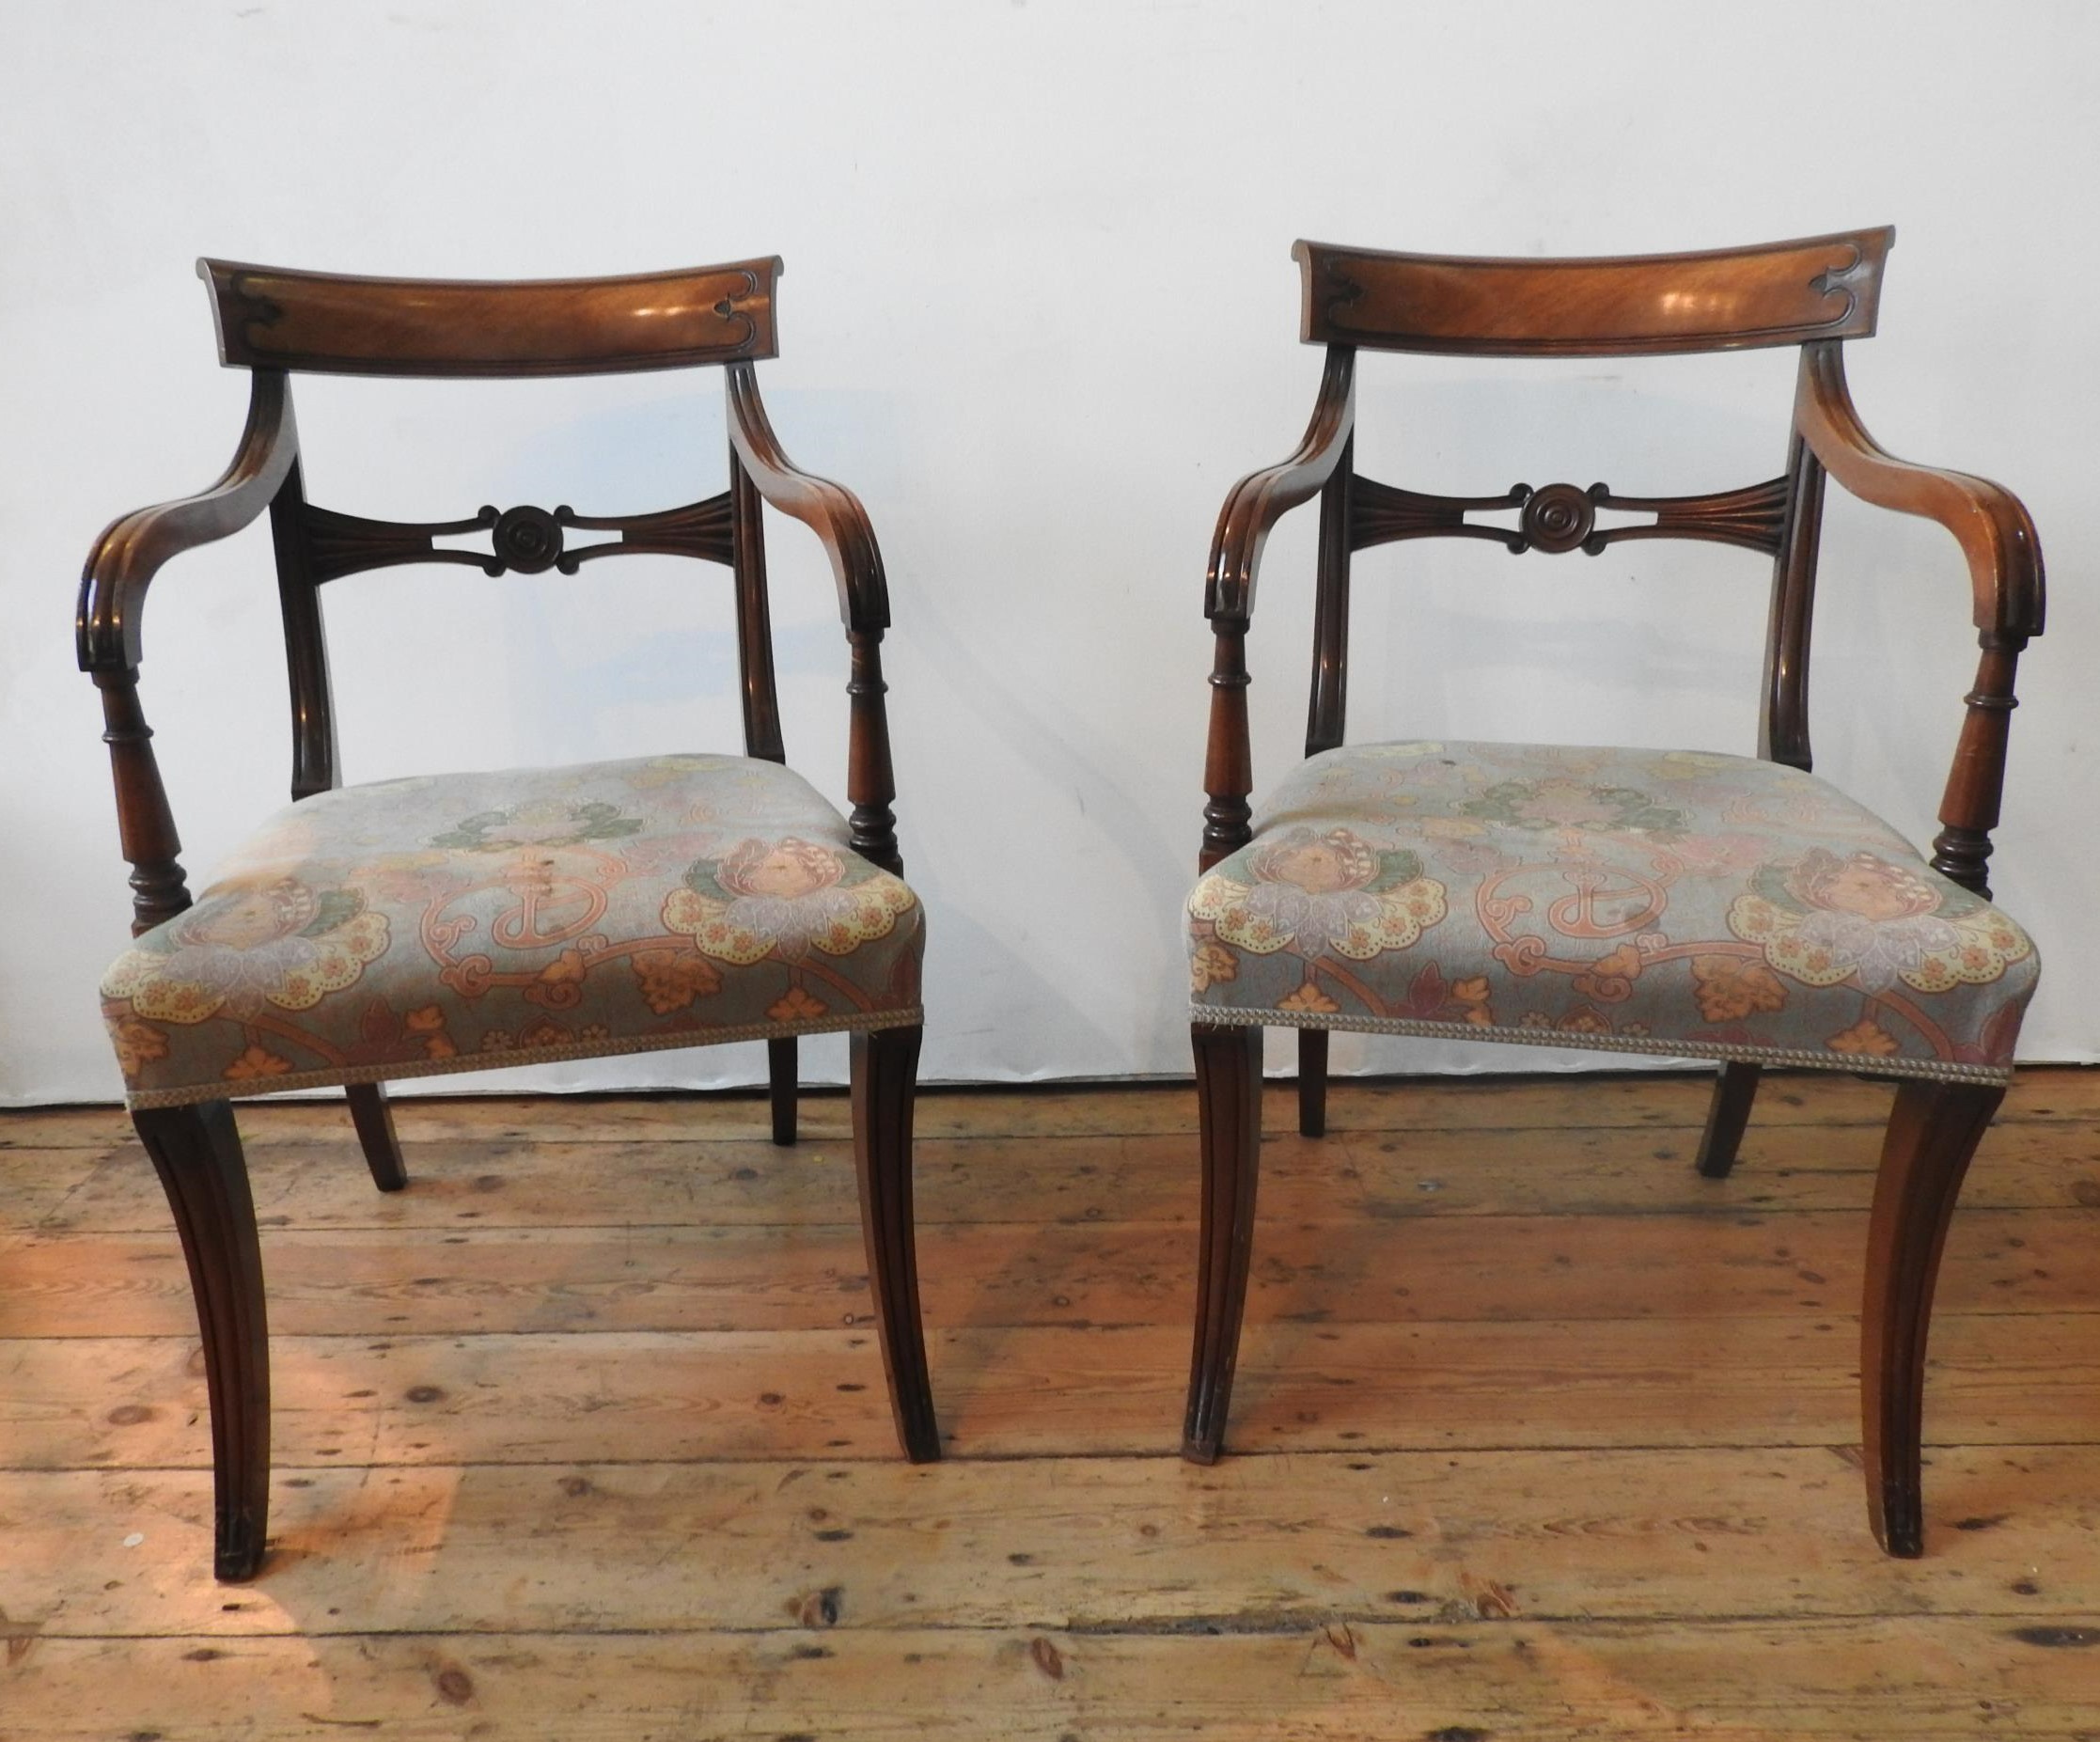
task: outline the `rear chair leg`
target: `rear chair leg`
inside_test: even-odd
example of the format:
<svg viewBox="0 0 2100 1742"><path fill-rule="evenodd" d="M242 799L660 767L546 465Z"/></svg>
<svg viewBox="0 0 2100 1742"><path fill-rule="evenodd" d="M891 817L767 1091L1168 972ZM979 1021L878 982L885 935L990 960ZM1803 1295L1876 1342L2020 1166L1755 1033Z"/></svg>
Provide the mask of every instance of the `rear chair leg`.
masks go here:
<svg viewBox="0 0 2100 1742"><path fill-rule="evenodd" d="M1326 1127L1326 1095L1330 1034L1326 1029L1306 1028L1298 1031L1298 1090L1300 1135L1309 1138L1324 1138Z"/></svg>
<svg viewBox="0 0 2100 1742"><path fill-rule="evenodd" d="M192 1279L206 1367L214 1465L216 1576L221 1581L243 1582L257 1574L265 1551L270 1467L270 1408L267 1333L261 1263L251 1194L237 1127L229 1103L219 1100L183 1106L133 1111L133 1125L154 1163L173 1212Z"/></svg>
<svg viewBox="0 0 2100 1742"><path fill-rule="evenodd" d="M767 1041L773 1143L779 1146L793 1146L797 1137L798 1047L796 1039L792 1036Z"/></svg>
<svg viewBox="0 0 2100 1742"><path fill-rule="evenodd" d="M913 1110L922 1028L914 1026L852 1034L850 1059L852 1115L864 1236L876 1319L898 1438L913 1463L936 1461L942 1452L931 1393L920 1311L913 1212Z"/></svg>
<svg viewBox="0 0 2100 1742"><path fill-rule="evenodd" d="M1734 1164L1762 1075L1762 1067L1754 1062L1730 1061L1723 1064L1717 1076L1696 1163L1699 1174L1716 1180L1728 1177Z"/></svg>
<svg viewBox="0 0 2100 1742"><path fill-rule="evenodd" d="M1221 1451L1235 1365L1249 1268L1260 1149L1262 1031L1258 1026L1192 1024L1202 1154L1202 1197L1196 1319L1190 1382L1183 1430L1183 1457L1199 1464L1214 1464Z"/></svg>
<svg viewBox="0 0 2100 1742"><path fill-rule="evenodd" d="M363 1152L376 1186L384 1193L403 1190L409 1182L384 1083L365 1085L351 1085L347 1091L348 1103Z"/></svg>
<svg viewBox="0 0 2100 1742"><path fill-rule="evenodd" d="M1877 1539L1891 1555L1911 1559L1922 1553L1921 1432L1925 1357L1934 1288L1948 1228L1966 1169L2005 1091L1999 1086L1906 1081L1899 1088L1885 1139L1869 1224L1861 1354L1863 1443L1870 1522Z"/></svg>

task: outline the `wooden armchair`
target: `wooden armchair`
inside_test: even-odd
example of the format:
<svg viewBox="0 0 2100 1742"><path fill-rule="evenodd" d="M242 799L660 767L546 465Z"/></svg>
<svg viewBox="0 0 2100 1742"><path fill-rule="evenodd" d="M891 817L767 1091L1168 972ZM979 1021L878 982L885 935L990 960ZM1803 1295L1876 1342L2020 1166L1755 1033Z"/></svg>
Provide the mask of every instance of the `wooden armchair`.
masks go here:
<svg viewBox="0 0 2100 1742"><path fill-rule="evenodd" d="M1327 346L1324 376L1308 433L1291 458L1235 485L1217 523L1205 599L1215 643L1200 880L1189 902L1193 1032L1205 1169L1200 1277L1183 1454L1207 1463L1220 1452L1246 1285L1255 1201L1262 1027L1298 1029L1300 1130L1322 1135L1329 1029L1561 1044L1721 1060L1698 1169L1713 1179L1730 1171L1764 1064L1864 1071L1898 1080L1869 1227L1862 1354L1864 1464L1873 1530L1891 1554L1921 1552L1920 1452L1924 1351L1935 1275L1963 1173L2010 1080L2014 1039L2039 967L2029 936L1989 903L1985 867L1998 813L2016 657L2044 623L2044 570L2029 516L1996 483L1895 461L1867 436L1845 388L1842 341L1872 335L1890 229L1726 251L1638 259L1536 260L1436 258L1301 243L1305 341ZM1431 536L1501 540L1512 552L1597 553L1622 539L1711 540L1771 557L1773 577L1758 759L1507 744L1343 745L1350 562L1357 549ZM1352 462L1357 349L1496 356L1618 356L1798 345L1798 384L1786 471L1760 484L1689 496L1642 497L1561 483L1468 499L1419 494L1358 476ZM1810 773L1807 663L1826 477L1871 503L1940 522L1967 557L1981 653L1928 866L1891 828ZM1321 509L1308 761L1252 813L1245 646L1264 540L1282 513L1318 495ZM1652 514L1648 524L1597 526L1601 508ZM1488 510L1521 510L1514 530L1470 518Z"/></svg>
<svg viewBox="0 0 2100 1742"><path fill-rule="evenodd" d="M939 1456L919 1318L912 1216L910 1137L921 1021L922 912L901 877L879 646L890 618L884 569L866 511L848 491L793 467L767 422L752 364L776 353L774 259L635 277L526 283L449 283L337 276L205 260L224 363L252 376L249 420L230 467L209 491L120 518L94 544L79 596L78 659L102 694L124 855L133 868L134 943L103 981L104 1007L134 1123L167 1192L190 1269L207 1366L215 1469L217 1576L246 1579L264 1557L269 1476L269 1384L263 1283L251 1196L230 1097L340 1084L379 1189L407 1185L383 1088L388 1078L752 1039L768 1042L774 1141L794 1141L798 1037L850 1034L853 1129L872 1293L899 1437L915 1462ZM321 589L359 572L403 563L473 563L492 575L561 571L632 551L689 556L728 566L735 583L745 751L340 786L321 611ZM726 369L729 484L719 496L658 512L603 517L523 506L431 526L337 513L306 500L288 378L292 371L446 377L583 374L710 366ZM139 697L143 605L169 559L238 531L268 510L274 546L290 685L293 798L193 901ZM769 624L761 505L769 503L810 526L831 556L850 654L849 820L785 766ZM436 537L479 533L485 553L433 545Z"/></svg>

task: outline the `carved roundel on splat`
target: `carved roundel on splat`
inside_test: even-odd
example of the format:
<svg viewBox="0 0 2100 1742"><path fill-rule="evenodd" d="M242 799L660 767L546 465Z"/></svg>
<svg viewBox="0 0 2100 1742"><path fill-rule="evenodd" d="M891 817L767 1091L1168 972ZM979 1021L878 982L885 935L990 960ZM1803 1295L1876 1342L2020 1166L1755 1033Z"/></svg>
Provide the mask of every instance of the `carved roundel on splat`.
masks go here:
<svg viewBox="0 0 2100 1742"><path fill-rule="evenodd" d="M522 573L539 573L555 566L563 551L563 532L557 517L538 507L518 505L495 517L492 533L493 554L508 568Z"/></svg>
<svg viewBox="0 0 2100 1742"><path fill-rule="evenodd" d="M1550 553L1565 553L1580 547L1589 537L1594 526L1595 504L1591 494L1570 483L1556 483L1532 491L1522 510L1521 529L1532 548Z"/></svg>

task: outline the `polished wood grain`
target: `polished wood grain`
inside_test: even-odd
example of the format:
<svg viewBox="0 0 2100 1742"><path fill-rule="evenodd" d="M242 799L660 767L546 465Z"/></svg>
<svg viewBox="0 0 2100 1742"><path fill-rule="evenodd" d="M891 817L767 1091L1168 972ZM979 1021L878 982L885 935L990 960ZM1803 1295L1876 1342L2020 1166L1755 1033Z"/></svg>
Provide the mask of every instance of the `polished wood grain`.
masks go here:
<svg viewBox="0 0 2100 1742"><path fill-rule="evenodd" d="M300 509L301 531L316 583L375 569L411 564L449 563L477 567L489 575L579 573L582 563L612 556L641 554L682 556L733 567L735 561L729 494L725 494L671 509L620 516L585 516L565 504L550 510L524 504L504 510L488 504L467 518L434 523L407 523L355 516L308 504ZM485 552L435 544L436 538L485 533L490 546ZM572 530L616 533L617 537L571 545L566 535Z"/></svg>
<svg viewBox="0 0 2100 1742"><path fill-rule="evenodd" d="M1619 259L1498 259L1400 254L1301 242L1305 340L1327 345L1325 369L1307 434L1290 459L1242 479L1227 494L1214 539L1203 604L1215 637L1199 868L1206 871L1253 840L1246 646L1263 543L1282 514L1318 494L1322 501L1306 755L1333 751L1345 742L1351 552L1426 537L1496 540L1512 552L1601 554L1619 541L1675 539L1725 542L1774 559L1757 743L1761 757L1810 770L1809 665L1826 478L1871 503L1937 521L1954 536L1969 565L1981 658L1944 793L1930 862L1941 874L1986 898L1993 831L1999 818L2018 654L2044 624L2044 570L2032 522L2015 496L1991 481L1895 460L1868 436L1845 385L1841 340L1873 335L1890 228L1736 249ZM1500 495L1459 496L1416 492L1355 473L1355 380L1359 348L1505 356L1627 356L1785 344L1801 348L1786 472L1763 483L1683 495L1644 497L1597 484L1516 484ZM1976 1096L1904 1094L1892 1120L1883 1177L1893 1206L1877 1217L1866 1289L1880 1340L1863 1379L1871 1523L1892 1553L1917 1554L1921 1506L1916 1389L1929 1316L1936 1234L1988 1115ZM1237 1296L1207 1272L1198 1297L1185 1454L1205 1463L1218 1455L1233 1358L1219 1303ZM1750 1118L1762 1073L1754 1063L1728 1061L1716 1076L1695 1167L1709 1181L1728 1178ZM1253 1178L1262 1135L1248 1122L1206 1118L1202 1125L1205 1179ZM1301 1135L1326 1129L1327 1037L1301 1028L1297 1091ZM1599 526L1604 509L1649 512L1649 525ZM1205 1261L1227 1249L1244 1272L1249 1257L1205 1235Z"/></svg>
<svg viewBox="0 0 2100 1742"><path fill-rule="evenodd" d="M1998 823L2018 655L2045 625L2045 588L2043 559L2031 518L2015 495L1990 480L1895 460L1869 436L1848 393L1841 346L1819 344L1805 346L1794 410L1800 438L1842 487L1869 503L1934 520L1951 532L1968 562L1981 653L1976 684L1965 698L1967 711L1938 816L1944 827L1934 842L1933 867L1958 883L1987 897L1991 832Z"/></svg>
<svg viewBox="0 0 2100 1742"><path fill-rule="evenodd" d="M2004 1091L1997 1087L1906 1083L1897 1090L1869 1226L1861 1353L1863 1439L1871 1519L1875 1535L1893 1556L1922 1555L1921 1441L1927 1338L1943 1250L1962 1181Z"/></svg>
<svg viewBox="0 0 2100 1742"><path fill-rule="evenodd" d="M368 571L408 564L473 565L490 575L576 573L597 557L637 553L688 557L729 566L733 573L745 754L784 761L766 579L763 508L768 501L810 525L833 558L848 640L850 842L875 864L900 871L881 639L890 615L882 558L865 510L849 491L794 468L773 432L749 362L774 354L773 289L780 262L773 259L612 279L490 283L363 278L204 260L226 363L252 370L249 419L231 464L210 490L119 518L95 541L82 581L77 621L78 659L101 693L137 934L173 918L191 904L179 836L140 698L141 621L148 589L169 559L235 534L269 510L290 686L294 803L336 789L341 777L320 589ZM671 509L608 517L524 504L441 522L400 522L333 510L308 500L286 370L418 376L534 376L728 364L729 489ZM242 1148L229 1106L214 1104L133 1122L162 1168L207 1329L213 1431L222 1496L216 1565L227 1579L251 1577L259 1563L269 1483L269 1354L261 1337L261 1282ZM901 1039L854 1048L855 1080L872 1077L868 1204L885 1263L872 1270L904 1447L915 1458L937 1455L911 1265L910 1108L917 1080ZM384 1193L403 1190L409 1176L383 1084L353 1087L346 1101L371 1180ZM798 1044L786 1036L766 1046L774 1143L797 1140ZM486 550L459 550L437 540L482 534Z"/></svg>
<svg viewBox="0 0 2100 1742"><path fill-rule="evenodd" d="M728 369L725 375L730 440L747 479L766 503L808 526L823 545L837 580L842 621L854 632L878 633L890 625L885 573L867 512L856 496L840 485L800 470L788 457L773 429L759 393L755 371L741 363Z"/></svg>
<svg viewBox="0 0 2100 1742"><path fill-rule="evenodd" d="M1358 539L1360 507L1357 487L1369 483L1354 477L1354 435L1344 445L1333 472L1322 487L1315 577L1315 608L1312 688L1309 701L1306 754L1309 758L1340 745L1345 736L1351 557L1366 541Z"/></svg>
<svg viewBox="0 0 2100 1742"><path fill-rule="evenodd" d="M1812 754L1809 727L1809 659L1825 489L1825 469L1797 430L1790 437L1785 516L1775 558L1760 703L1758 756L1811 773Z"/></svg>
<svg viewBox="0 0 2100 1742"><path fill-rule="evenodd" d="M1733 1167L1763 1071L1760 1064L1740 1059L1724 1063L1715 1078L1714 1096L1694 1164L1700 1176L1712 1179L1727 1178Z"/></svg>
<svg viewBox="0 0 2100 1742"><path fill-rule="evenodd" d="M932 1462L941 1456L940 1436L933 1409L923 1333L915 1229L912 1119L922 1030L915 1026L850 1036L850 1088L855 1167L868 1274L897 1437L912 1463Z"/></svg>
<svg viewBox="0 0 2100 1742"><path fill-rule="evenodd" d="M222 359L227 366L354 374L445 376L512 376L620 372L767 358L776 354L773 297L781 261L770 257L715 266L608 278L497 282L431 280L325 274L206 259L197 267L212 291Z"/></svg>
<svg viewBox="0 0 2100 1742"><path fill-rule="evenodd" d="M292 743L291 797L294 803L334 789L338 783L338 745L333 701L333 688L318 585L324 577L318 565L301 466L296 459L269 506L289 680Z"/></svg>
<svg viewBox="0 0 2100 1742"><path fill-rule="evenodd" d="M2010 636L2029 637L2042 634L2045 616L2044 566L2031 517L2013 493L1987 479L1894 459L1867 433L1848 391L1841 345L1826 341L1804 346L1794 408L1795 431L1841 487L1869 503L1935 521L1952 533L1969 566L1976 628Z"/></svg>
<svg viewBox="0 0 2100 1742"><path fill-rule="evenodd" d="M1192 1463L1213 1464L1220 1453L1230 1400L1247 1288L1261 1149L1260 1120L1262 1037L1260 1028L1199 1024L1192 1030L1203 1169L1197 1287L1197 1322L1183 1435L1183 1455Z"/></svg>
<svg viewBox="0 0 2100 1742"><path fill-rule="evenodd" d="M917 1211L948 1457L935 1466L901 1462L872 1361L847 1096L811 1093L802 1147L774 1151L764 1096L400 1101L402 1136L431 1150L412 1193L373 1193L346 1122L316 1104L266 1103L248 1119L259 1216L275 1265L280 1472L263 1575L241 1590L214 1584L200 1349L151 1170L109 1108L0 1114L0 1699L7 1724L32 1736L432 1736L829 1735L1387 1737L1392 1735L2077 1736L2094 1725L2091 1640L2100 1610L2100 1383L2087 1250L2100 1209L2100 1072L2026 1073L1976 1163L1941 1265L1927 1456L1940 1515L1924 1560L1887 1558L1857 1525L1857 1290L1888 1086L1775 1072L1736 1177L1701 1183L1688 1168L1707 1098L1702 1074L1332 1087L1333 1138L1300 1140L1288 1082L1262 1097L1264 1254L1251 1276L1233 1458L1195 1468L1159 1442L1186 1374L1194 1114L1186 1087L924 1094ZM713 1332L769 1300L769 1328ZM306 1244L332 1239L356 1260L339 1272Z"/></svg>
<svg viewBox="0 0 2100 1742"><path fill-rule="evenodd" d="M181 844L152 745L153 733L145 717L133 669L94 671L92 677L102 698L104 720L103 742L108 748L117 797L119 850L131 868L129 882L133 894L132 934L139 935L189 908L191 899L180 858Z"/></svg>
<svg viewBox="0 0 2100 1742"><path fill-rule="evenodd" d="M358 1139L376 1187L384 1193L404 1190L410 1182L384 1083L351 1085L345 1091Z"/></svg>
<svg viewBox="0 0 2100 1742"><path fill-rule="evenodd" d="M1213 541L1205 597L1206 615L1214 619L1246 618L1253 608L1257 573L1268 536L1284 513L1319 494L1349 448L1356 417L1355 356L1347 346L1334 346L1328 352L1312 416L1299 446L1287 460L1240 479L1227 496Z"/></svg>
<svg viewBox="0 0 2100 1742"><path fill-rule="evenodd" d="M730 441L728 453L732 564L735 577L741 700L746 756L784 764L786 758L776 672L763 523L763 500Z"/></svg>
<svg viewBox="0 0 2100 1742"><path fill-rule="evenodd" d="M136 1112L133 1123L165 1189L185 1256L199 1327L208 1392L215 1487L214 1573L221 1581L246 1581L260 1568L266 1545L271 1466L270 1366L261 1259L244 1158L229 1104L217 1102Z"/></svg>
<svg viewBox="0 0 2100 1742"><path fill-rule="evenodd" d="M1610 355L1724 350L1869 337L1873 333L1882 272L1895 231L1887 228L1743 248L1639 257L1552 259L1468 258L1387 252L1300 241L1293 250L1303 270L1303 337L1307 342L1487 355Z"/></svg>
<svg viewBox="0 0 2100 1742"><path fill-rule="evenodd" d="M112 523L94 542L84 572L76 618L76 649L83 670L107 672L137 667L141 655L141 620L147 590L162 567L173 557L234 534L257 519L274 499L298 457L299 444L287 381L280 369L254 370L247 418L233 459L216 482L196 494L130 512Z"/></svg>

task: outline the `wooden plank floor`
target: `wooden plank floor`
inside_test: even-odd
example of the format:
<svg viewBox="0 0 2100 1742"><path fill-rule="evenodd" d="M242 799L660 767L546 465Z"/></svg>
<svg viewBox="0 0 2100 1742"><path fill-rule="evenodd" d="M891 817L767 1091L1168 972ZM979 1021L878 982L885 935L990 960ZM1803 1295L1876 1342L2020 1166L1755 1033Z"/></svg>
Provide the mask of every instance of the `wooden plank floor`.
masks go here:
<svg viewBox="0 0 2100 1742"><path fill-rule="evenodd" d="M1452 1742L1572 1736L2100 1737L2100 1072L2028 1073L1983 1146L1950 1239L1933 1351L1926 1558L1888 1562L1866 1535L1856 1448L1857 1287L1885 1089L1840 1078L1769 1078L1735 1179L1703 1183L1690 1169L1707 1079L1666 1076L1337 1085L1324 1142L1296 1138L1288 1090L1271 1091L1253 1285L1228 1460L1204 1471L1175 1459L1193 1281L1196 1152L1186 1087L926 1096L917 1174L930 1350L949 1461L916 1469L895 1458L867 1306L841 1099L807 1097L802 1146L775 1151L752 1098L400 1102L414 1186L374 1193L340 1110L279 1105L244 1115L272 1287L277 1444L272 1561L251 1587L212 1583L203 1389L183 1266L150 1169L113 1109L0 1114L0 1738L1401 1738Z"/></svg>

